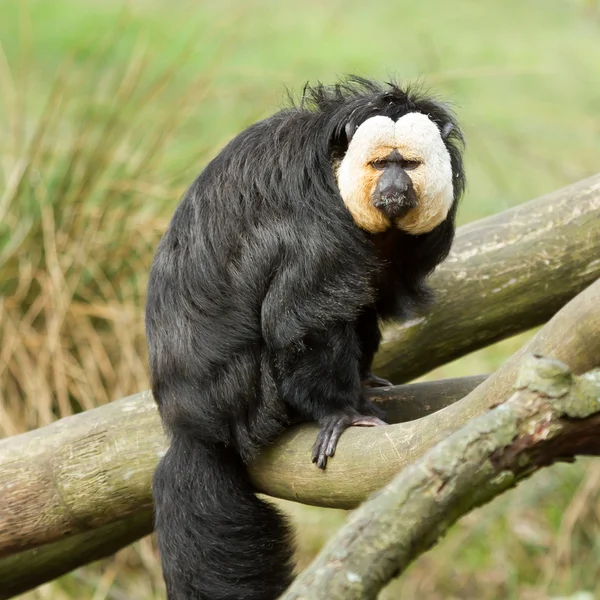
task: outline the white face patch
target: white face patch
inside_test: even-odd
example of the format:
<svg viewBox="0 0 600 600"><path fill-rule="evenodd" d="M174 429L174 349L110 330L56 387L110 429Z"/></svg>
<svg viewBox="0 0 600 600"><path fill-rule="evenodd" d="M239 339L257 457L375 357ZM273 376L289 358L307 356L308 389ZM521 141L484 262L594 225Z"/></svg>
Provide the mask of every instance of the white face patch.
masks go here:
<svg viewBox="0 0 600 600"><path fill-rule="evenodd" d="M401 217L393 220L397 227L411 234L427 233L444 221L453 203L453 186L450 156L436 124L423 113L408 113L395 122L385 116L376 116L368 119L358 127L350 143L346 154L337 169L336 176L341 196L358 226L373 233L384 231L392 226L391 220L372 204L372 197L381 172L370 166L373 161L384 159L394 150L398 151L405 160L420 162L419 166L406 172L411 179L417 200L417 206Z"/></svg>

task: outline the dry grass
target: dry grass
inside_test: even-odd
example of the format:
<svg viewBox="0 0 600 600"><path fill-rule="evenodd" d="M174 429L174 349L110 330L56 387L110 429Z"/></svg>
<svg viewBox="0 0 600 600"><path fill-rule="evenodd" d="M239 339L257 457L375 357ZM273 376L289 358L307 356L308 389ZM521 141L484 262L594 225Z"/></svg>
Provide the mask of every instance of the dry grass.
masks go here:
<svg viewBox="0 0 600 600"><path fill-rule="evenodd" d="M6 91L0 126L0 341L0 437L13 435L149 387L142 310L148 271L157 242L164 231L172 205L183 192L180 173L186 171L186 164L165 164L170 141L185 122L191 98L196 103L208 93L210 72L175 99L165 97L182 56L164 73L151 72L152 55L139 43L125 64L108 69L100 48L95 60L97 72L80 72L71 60L65 61L43 102L29 95L32 75L24 64L10 66L0 48L0 87ZM144 540L97 568L81 571L63 581L40 588L31 594L31 598L119 598L119 588L114 579L123 579L134 586L121 596L151 598L155 589L163 590L156 552L151 540ZM129 574L142 571L155 577L133 578ZM107 49L114 39L105 39Z"/></svg>
<svg viewBox="0 0 600 600"><path fill-rule="evenodd" d="M187 96L174 103L162 97L176 69L148 77L151 58L140 46L121 68L105 69L99 56L97 77L81 74L66 61L41 108L27 107L26 78L17 79L5 60L0 73L2 88L8 90L2 126L0 187L5 190L0 200L0 268L3 274L0 284L0 435L12 435L147 387L145 344L140 308L144 298L146 278L153 251L165 225L164 211L169 199L176 199L183 190L172 173L166 173L161 160L173 134L182 124ZM187 92L197 99L206 91L203 80ZM80 102L82 88L92 81L93 86Z"/></svg>

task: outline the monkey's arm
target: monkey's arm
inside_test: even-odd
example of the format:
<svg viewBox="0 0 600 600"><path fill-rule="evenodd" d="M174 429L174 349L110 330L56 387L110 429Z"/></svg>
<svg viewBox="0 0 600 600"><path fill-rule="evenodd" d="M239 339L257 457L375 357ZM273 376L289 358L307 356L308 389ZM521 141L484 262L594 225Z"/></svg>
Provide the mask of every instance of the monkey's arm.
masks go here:
<svg viewBox="0 0 600 600"><path fill-rule="evenodd" d="M292 262L273 281L262 306L262 326L263 336L276 371L280 394L292 412L301 418L318 421L321 427L314 449L312 458L319 468L325 468L328 457L333 456L340 436L347 427L353 425L371 426L384 424L375 408L363 398L361 383L361 342L355 322L361 307L356 306L358 284L353 289L346 287L342 273L330 274L331 280L323 272L320 278L296 268ZM305 280L296 279L302 274L307 275Z"/></svg>

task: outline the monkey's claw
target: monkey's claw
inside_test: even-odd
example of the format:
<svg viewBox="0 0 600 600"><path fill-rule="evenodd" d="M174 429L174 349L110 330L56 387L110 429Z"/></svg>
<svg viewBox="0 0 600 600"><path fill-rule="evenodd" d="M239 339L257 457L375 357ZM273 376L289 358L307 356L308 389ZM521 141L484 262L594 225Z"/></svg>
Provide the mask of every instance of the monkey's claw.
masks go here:
<svg viewBox="0 0 600 600"><path fill-rule="evenodd" d="M365 378L361 380L361 384L363 389L367 388L388 387L394 386L391 382L383 378L377 376L370 372L366 376Z"/></svg>
<svg viewBox="0 0 600 600"><path fill-rule="evenodd" d="M333 457L339 440L345 429L351 426L364 426L369 427L387 425L384 421L373 415L367 415L361 414L357 411L353 411L337 412L320 419L319 423L321 427L314 445L312 455L312 462L317 464L317 468L325 469L327 463L328 457Z"/></svg>

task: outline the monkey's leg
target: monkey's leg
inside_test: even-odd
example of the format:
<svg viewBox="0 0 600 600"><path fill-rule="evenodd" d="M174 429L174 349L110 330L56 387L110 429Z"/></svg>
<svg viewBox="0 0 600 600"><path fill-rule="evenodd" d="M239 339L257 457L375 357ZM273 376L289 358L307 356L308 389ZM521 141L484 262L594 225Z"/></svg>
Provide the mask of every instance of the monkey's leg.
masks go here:
<svg viewBox="0 0 600 600"><path fill-rule="evenodd" d="M363 390L367 388L378 387L388 387L394 385L387 380L374 375L371 370L371 366L374 356L378 349L381 339L381 334L379 328L377 313L374 306L370 306L365 308L355 324L356 332L359 339L361 352L360 370L361 386Z"/></svg>
<svg viewBox="0 0 600 600"><path fill-rule="evenodd" d="M339 440L343 432L350 426L365 426L369 427L386 425L386 423L377 416L373 414L364 414L352 408L347 408L330 414L320 419L319 423L321 427L316 440L312 455L312 462L317 464L317 468L325 469L328 457L333 457ZM369 403L365 405L365 412L378 412L375 407Z"/></svg>
<svg viewBox="0 0 600 600"><path fill-rule="evenodd" d="M313 462L317 463L319 468L325 468L328 456L333 456L340 436L346 428L353 425L368 426L385 425L378 410L362 396L360 369L361 350L355 322L337 322L324 329L316 327L303 337L302 344L285 345L271 360L278 367L279 389L289 411L319 423L321 428L313 454Z"/></svg>

